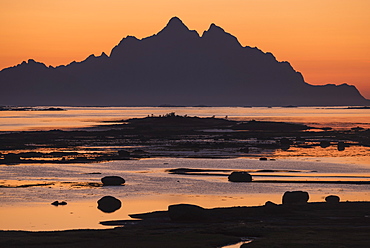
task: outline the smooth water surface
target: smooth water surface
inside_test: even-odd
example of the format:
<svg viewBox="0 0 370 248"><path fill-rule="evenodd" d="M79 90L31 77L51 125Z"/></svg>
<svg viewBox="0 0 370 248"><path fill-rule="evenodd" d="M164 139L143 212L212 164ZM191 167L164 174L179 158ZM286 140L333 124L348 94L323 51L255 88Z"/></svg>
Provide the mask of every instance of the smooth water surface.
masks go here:
<svg viewBox="0 0 370 248"><path fill-rule="evenodd" d="M342 201L370 201L370 189L369 184L360 185L354 184L326 184L321 181L365 181L370 182L370 166L366 164L342 164L338 163L294 160L259 161L258 159L190 159L162 158L157 159L129 160L103 163L81 164L50 164L8 165L0 166L0 183L4 186L13 186L0 188L0 193L2 201L0 205L0 230L57 230L87 228L109 228L99 224L100 221L117 220L125 220L130 219L129 214L133 214L167 209L168 205L182 203L196 204L206 208L218 207L247 206L263 205L267 200L280 204L284 191L299 190L309 191L311 201L323 201L326 196L333 194L340 196ZM232 183L227 180L228 171L218 175L189 175L169 174L166 170L175 168L219 169L234 170L282 170L282 172L251 172L255 182L249 183ZM97 201L102 197L108 195L113 196L122 201L122 208L113 213L104 213L97 209ZM95 187L88 186L88 183L98 183L103 176L114 175L122 176L126 181L125 186ZM66 206L52 207L51 203L56 200L68 202ZM19 187L18 186L45 184L45 186ZM316 181L321 182L313 183L304 183L304 181ZM269 182L258 183L259 180L268 180ZM303 181L303 183L294 183L294 181ZM283 180L292 182L278 182ZM291 170L296 172L286 172Z"/></svg>
<svg viewBox="0 0 370 248"><path fill-rule="evenodd" d="M251 108L241 107L141 107L60 107L67 111L0 111L0 131L42 130L78 128L89 127L97 125L111 124L113 123L102 123L102 121L114 121L132 118L142 118L152 114L157 116L173 112L179 115L186 115L190 116L227 118L237 120L242 120L246 121L250 120L277 121L301 123L315 127L350 128L359 126L365 128L370 128L370 109L349 109L342 107L331 108L309 107L290 108L278 107L271 108L265 107L255 107Z"/></svg>

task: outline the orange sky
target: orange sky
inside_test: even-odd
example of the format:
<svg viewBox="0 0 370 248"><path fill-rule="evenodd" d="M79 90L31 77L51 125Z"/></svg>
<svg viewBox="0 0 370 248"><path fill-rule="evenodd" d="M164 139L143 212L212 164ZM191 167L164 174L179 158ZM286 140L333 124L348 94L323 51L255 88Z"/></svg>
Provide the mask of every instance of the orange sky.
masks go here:
<svg viewBox="0 0 370 248"><path fill-rule="evenodd" d="M272 52L279 61L289 61L295 69L302 73L306 82L313 84L340 83L346 82L356 86L365 97L370 99L370 0L197 0L38 0L0 0L0 69L12 66L31 58L49 65L67 64L74 60L81 61L91 54L100 55L102 51L108 53L124 36L133 35L139 38L150 36L163 28L171 17L178 16L188 27L201 33L214 23L236 36L243 46L255 46L266 52Z"/></svg>

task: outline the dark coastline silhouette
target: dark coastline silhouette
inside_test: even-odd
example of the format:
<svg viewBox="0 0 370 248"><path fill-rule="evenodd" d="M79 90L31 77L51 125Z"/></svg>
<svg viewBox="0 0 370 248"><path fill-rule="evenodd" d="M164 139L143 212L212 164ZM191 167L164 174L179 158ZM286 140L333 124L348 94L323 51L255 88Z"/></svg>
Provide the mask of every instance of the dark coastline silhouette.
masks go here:
<svg viewBox="0 0 370 248"><path fill-rule="evenodd" d="M119 44L113 48L109 56L104 53L99 56L91 55L81 62L73 62L66 66L48 67L31 59L16 66L4 69L0 73L0 105L32 106L37 105L107 106L158 106L162 104L181 106L205 105L210 106L341 106L365 106L370 105L370 100L365 99L354 86L345 84L339 85L332 84L316 86L306 83L300 73L294 70L288 62L278 62L271 53L265 53L257 48L243 47L236 38L214 24L200 36L196 31L189 30L178 17L173 17L164 29L152 36L141 39L130 36L123 38Z"/></svg>

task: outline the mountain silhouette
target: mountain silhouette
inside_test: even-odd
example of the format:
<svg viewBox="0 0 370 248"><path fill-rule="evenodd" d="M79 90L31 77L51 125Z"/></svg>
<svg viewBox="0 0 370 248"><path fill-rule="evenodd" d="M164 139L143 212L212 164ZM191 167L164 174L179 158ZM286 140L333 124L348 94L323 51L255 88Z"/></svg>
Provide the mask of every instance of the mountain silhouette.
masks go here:
<svg viewBox="0 0 370 248"><path fill-rule="evenodd" d="M173 17L161 31L154 35L141 39L131 36L124 37L118 45L113 48L109 56L103 53L99 56L91 55L81 62L73 62L64 66L48 67L31 59L16 66L4 69L0 73L0 105L60 105L83 106L156 106L164 104L186 106L204 105L209 106L279 106L290 105L303 106L370 105L370 101L364 98L354 86L344 84L336 86L332 84L317 86L306 83L300 73L294 70L288 62L278 62L271 53L265 53L257 48L243 47L235 37L213 24L201 35L187 27L179 18Z"/></svg>

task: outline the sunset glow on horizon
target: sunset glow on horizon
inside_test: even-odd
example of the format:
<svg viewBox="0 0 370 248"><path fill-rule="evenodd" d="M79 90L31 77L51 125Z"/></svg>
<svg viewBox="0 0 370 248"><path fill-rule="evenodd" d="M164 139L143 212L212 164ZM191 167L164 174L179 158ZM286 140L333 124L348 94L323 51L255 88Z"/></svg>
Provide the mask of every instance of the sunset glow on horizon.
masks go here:
<svg viewBox="0 0 370 248"><path fill-rule="evenodd" d="M0 70L20 63L25 60L32 59L53 66L68 64L73 61L82 61L91 54L99 55L103 52L109 55L114 46L123 38L130 35L140 38L148 37L159 32L173 16L179 17L189 29L197 31L200 35L214 23L236 37L243 46L257 47L265 52L271 52L277 60L290 62L294 69L302 73L306 82L311 84L346 83L356 86L364 97L370 99L370 19L369 15L370 1L359 0L347 1L337 0L313 1L295 0L185 0L174 1L164 0L153 1L145 0L130 1L126 0L31 0L0 0Z"/></svg>

